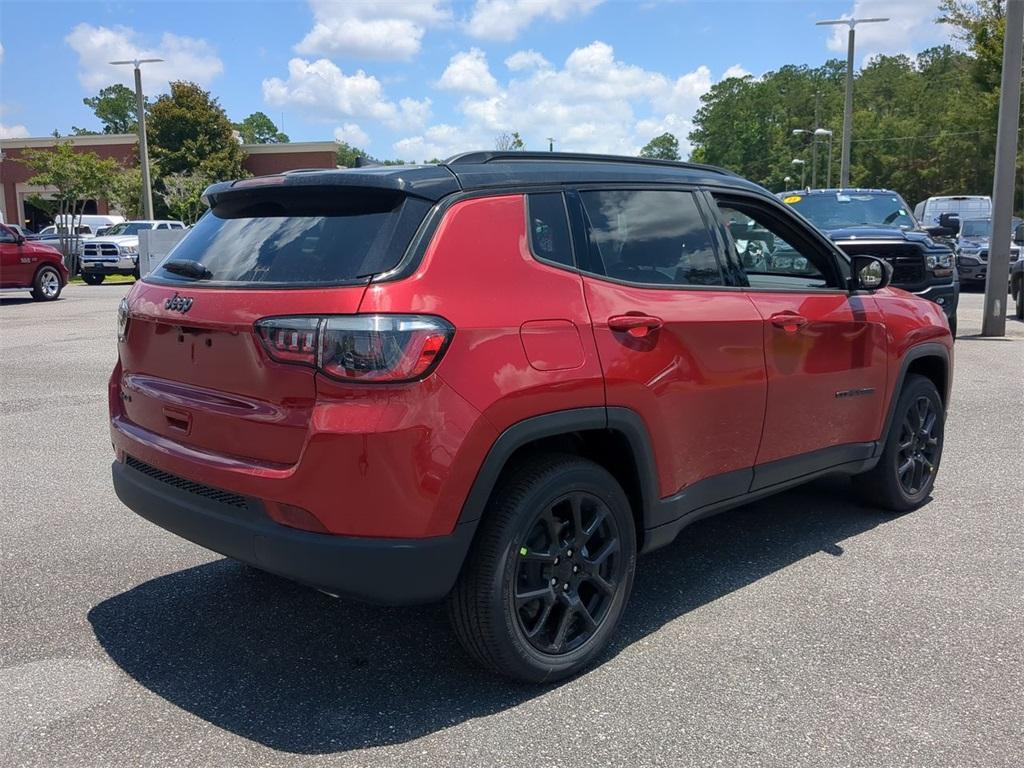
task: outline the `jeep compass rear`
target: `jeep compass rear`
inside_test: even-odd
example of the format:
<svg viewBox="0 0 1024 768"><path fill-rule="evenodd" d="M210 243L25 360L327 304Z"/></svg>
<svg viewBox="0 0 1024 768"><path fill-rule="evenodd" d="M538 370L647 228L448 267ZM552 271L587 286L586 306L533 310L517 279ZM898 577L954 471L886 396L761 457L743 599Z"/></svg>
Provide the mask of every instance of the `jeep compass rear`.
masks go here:
<svg viewBox="0 0 1024 768"><path fill-rule="evenodd" d="M118 310L119 359L109 383L114 487L124 503L149 521L211 550L328 592L390 604L445 600L459 641L477 662L514 679L543 682L576 673L602 654L628 602L638 554L664 545L695 520L825 474L857 475L857 488L872 502L896 511L914 509L929 498L940 460L951 372L951 337L939 307L887 286L893 268L871 255L849 256L765 190L714 167L624 158L522 153L469 153L436 166L300 172L216 184L204 196L210 209L153 273L134 285Z"/></svg>

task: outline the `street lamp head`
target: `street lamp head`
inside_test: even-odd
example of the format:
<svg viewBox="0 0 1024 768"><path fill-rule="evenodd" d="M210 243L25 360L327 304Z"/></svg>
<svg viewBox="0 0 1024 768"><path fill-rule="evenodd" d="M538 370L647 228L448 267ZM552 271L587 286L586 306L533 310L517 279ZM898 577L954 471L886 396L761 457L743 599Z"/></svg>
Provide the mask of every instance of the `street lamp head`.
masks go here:
<svg viewBox="0 0 1024 768"><path fill-rule="evenodd" d="M822 26L827 25L848 25L852 30L857 24L885 22L891 20L888 18L872 17L874 18L864 18L858 19L854 18L833 20L824 20L816 22L816 25Z"/></svg>
<svg viewBox="0 0 1024 768"><path fill-rule="evenodd" d="M806 164L806 160L796 158L791 161L791 164L796 165L804 165Z"/></svg>
<svg viewBox="0 0 1024 768"><path fill-rule="evenodd" d="M800 135L806 133L810 132L809 131L805 129L793 129L792 131L792 135Z"/></svg>
<svg viewBox="0 0 1024 768"><path fill-rule="evenodd" d="M156 63L163 62L163 59L155 58L149 58L145 59L121 60L107 62L112 65L133 65L137 68L140 64L147 63Z"/></svg>
<svg viewBox="0 0 1024 768"><path fill-rule="evenodd" d="M819 129L815 129L814 134L816 136L832 136L833 134L832 130L821 128L817 128Z"/></svg>

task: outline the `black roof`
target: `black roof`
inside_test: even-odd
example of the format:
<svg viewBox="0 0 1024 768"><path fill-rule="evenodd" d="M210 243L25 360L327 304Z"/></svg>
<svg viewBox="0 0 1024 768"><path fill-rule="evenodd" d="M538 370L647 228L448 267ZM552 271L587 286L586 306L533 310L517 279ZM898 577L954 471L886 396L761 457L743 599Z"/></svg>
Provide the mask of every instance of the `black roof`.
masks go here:
<svg viewBox="0 0 1024 768"><path fill-rule="evenodd" d="M231 191L281 185L290 187L348 186L397 191L435 201L455 192L502 187L611 182L632 183L679 183L738 187L767 194L766 190L726 170L708 165L622 156L556 152L501 152L479 151L456 155L437 165L369 166L350 169L310 169L216 184L207 189L205 195L212 205L218 197Z"/></svg>

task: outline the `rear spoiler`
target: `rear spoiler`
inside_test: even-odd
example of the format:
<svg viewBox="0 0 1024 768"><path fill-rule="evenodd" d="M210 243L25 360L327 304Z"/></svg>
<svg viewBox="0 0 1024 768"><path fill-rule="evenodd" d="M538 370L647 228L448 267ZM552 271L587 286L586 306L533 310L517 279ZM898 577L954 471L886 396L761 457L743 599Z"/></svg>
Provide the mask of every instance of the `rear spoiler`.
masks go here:
<svg viewBox="0 0 1024 768"><path fill-rule="evenodd" d="M390 166L347 169L311 169L216 183L208 187L203 194L203 200L211 209L220 201L236 195L246 195L257 189L264 192L276 187L289 190L317 191L328 195L332 189L339 190L363 189L384 192L390 191L435 202L448 195L459 191L461 187L455 175L443 165L423 166Z"/></svg>

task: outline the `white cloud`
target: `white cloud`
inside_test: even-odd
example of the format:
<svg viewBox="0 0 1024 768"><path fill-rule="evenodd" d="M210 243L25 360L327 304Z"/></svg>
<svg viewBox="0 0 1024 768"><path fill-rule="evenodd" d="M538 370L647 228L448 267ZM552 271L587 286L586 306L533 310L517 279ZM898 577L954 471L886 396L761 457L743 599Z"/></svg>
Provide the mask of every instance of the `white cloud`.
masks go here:
<svg viewBox="0 0 1024 768"><path fill-rule="evenodd" d="M443 23L451 17L444 0L402 0L398 2L384 2L380 0L309 0L314 17L314 27L296 46L297 52L305 54L334 54L377 59L406 60L418 53L427 27Z"/></svg>
<svg viewBox="0 0 1024 768"><path fill-rule="evenodd" d="M752 75L752 73L748 71L739 64L735 64L726 69L721 79L740 78L744 78Z"/></svg>
<svg viewBox="0 0 1024 768"><path fill-rule="evenodd" d="M334 130L334 139L339 142L344 142L360 148L365 147L369 142L369 137L366 132L361 129L360 126L354 123L346 123Z"/></svg>
<svg viewBox="0 0 1024 768"><path fill-rule="evenodd" d="M550 64L544 56L538 52L531 49L529 50L522 50L515 53L506 58L504 62L507 68L513 71L519 71L531 69L549 68Z"/></svg>
<svg viewBox="0 0 1024 768"><path fill-rule="evenodd" d="M396 154L411 159L442 157L464 150L491 148L497 133L519 130L530 149L545 146L548 135L556 138L556 149L634 154L654 136L669 131L677 135L684 153L690 150L685 138L692 128L691 117L714 80L706 65L674 78L615 59L613 47L599 41L573 51L559 69L529 51L511 55L513 76L488 93L467 95L457 107L463 118L462 125L439 124L394 143Z"/></svg>
<svg viewBox="0 0 1024 768"><path fill-rule="evenodd" d="M2 63L3 62L5 49L2 43L0 43L0 63Z"/></svg>
<svg viewBox="0 0 1024 768"><path fill-rule="evenodd" d="M491 40L510 41L514 39L537 18L546 18L555 21L563 21L574 15L583 15L598 5L604 0L477 0L465 27L470 36Z"/></svg>
<svg viewBox="0 0 1024 768"><path fill-rule="evenodd" d="M430 98L425 97L421 100L417 100L410 98L402 98L399 103L402 124L412 129L419 129L426 125L431 116L431 108L432 102Z"/></svg>
<svg viewBox="0 0 1024 768"><path fill-rule="evenodd" d="M935 20L938 15L938 0L855 0L852 14L854 18L889 18L888 22L857 25L856 30L856 52L859 59L879 54L907 54L911 56L927 47L948 40L948 30L944 25L936 24ZM829 50L845 55L847 49L848 25L831 26L827 46ZM845 13L841 18L850 18Z"/></svg>
<svg viewBox="0 0 1024 768"><path fill-rule="evenodd" d="M108 62L112 60L129 60L139 58L162 58L163 62L144 65L144 79L147 91L164 90L170 80L190 80L205 86L224 71L223 64L216 51L206 40L179 36L171 33L164 33L157 45L145 44L135 30L122 26L111 28L83 23L77 25L64 40L77 53L79 61L78 79L86 89L96 90L116 82L132 85L134 81L132 68L128 66L112 66Z"/></svg>
<svg viewBox="0 0 1024 768"><path fill-rule="evenodd" d="M360 70L348 76L335 64L327 59L312 61L295 57L288 62L288 79L270 78L262 82L263 97L267 104L277 107L294 107L320 119L343 118L367 118L381 121L397 129L415 130L422 127L429 118L431 101L427 98L420 101L407 98L396 104L385 96L382 83L374 76Z"/></svg>
<svg viewBox="0 0 1024 768"><path fill-rule="evenodd" d="M7 125L0 123L0 139L8 139L25 138L31 136L26 126L21 124Z"/></svg>
<svg viewBox="0 0 1024 768"><path fill-rule="evenodd" d="M453 55L436 86L441 89L484 95L489 95L497 91L498 85L490 71L486 57L483 51L475 47L466 52L460 52Z"/></svg>

